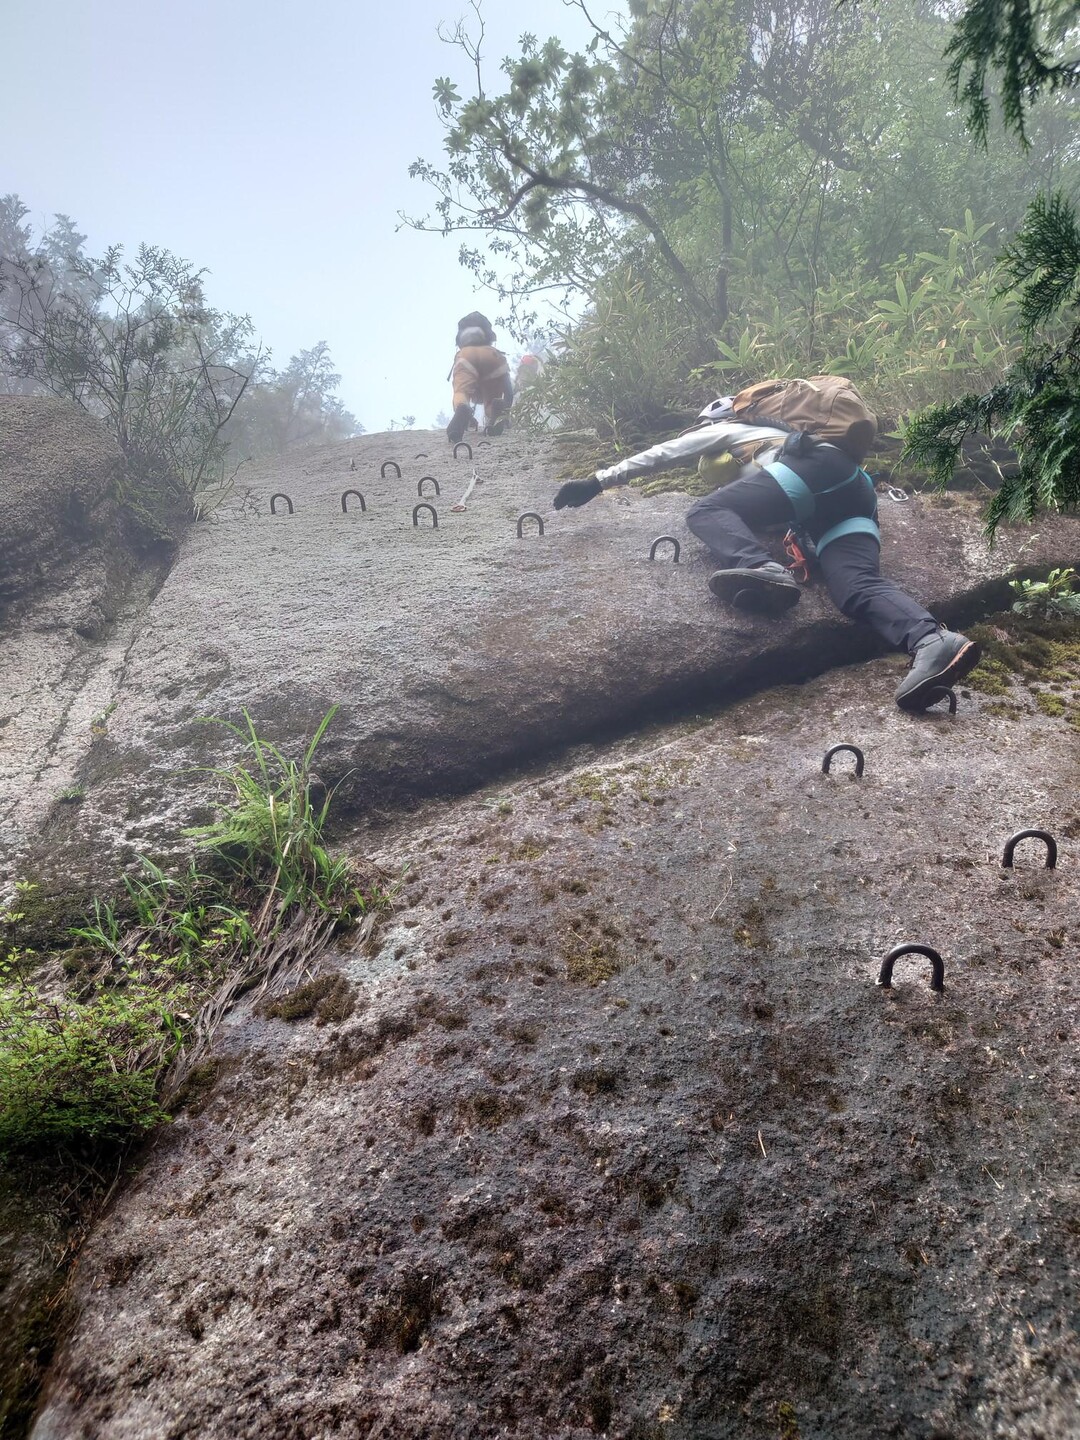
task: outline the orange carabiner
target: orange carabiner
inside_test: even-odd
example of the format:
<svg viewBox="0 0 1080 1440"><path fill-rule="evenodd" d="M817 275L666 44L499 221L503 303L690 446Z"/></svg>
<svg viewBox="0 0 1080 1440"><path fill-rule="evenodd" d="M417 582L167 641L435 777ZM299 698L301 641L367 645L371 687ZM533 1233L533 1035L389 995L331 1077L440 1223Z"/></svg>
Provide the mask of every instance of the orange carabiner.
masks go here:
<svg viewBox="0 0 1080 1440"><path fill-rule="evenodd" d="M799 584L808 584L810 576L809 564L794 531L789 529L784 538L783 543L785 551L791 563L786 567Z"/></svg>

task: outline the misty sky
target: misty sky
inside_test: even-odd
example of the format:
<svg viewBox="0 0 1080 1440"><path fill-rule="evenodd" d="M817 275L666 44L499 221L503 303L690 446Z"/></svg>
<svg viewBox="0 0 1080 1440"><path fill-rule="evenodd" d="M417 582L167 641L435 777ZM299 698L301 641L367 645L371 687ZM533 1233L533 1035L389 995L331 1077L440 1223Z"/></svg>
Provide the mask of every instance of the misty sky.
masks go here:
<svg viewBox="0 0 1080 1440"><path fill-rule="evenodd" d="M216 307L249 313L280 367L295 350L326 340L343 379L339 395L369 431L412 413L423 428L449 406L448 371L456 319L475 306L495 315L497 306L457 264L458 239L395 231L398 210L423 213L432 193L406 175L414 157L440 159L442 134L431 98L433 78L448 73L466 87L468 62L437 39L436 28L464 16L467 0L310 0L305 5L274 0L182 0L49 0L0 0L0 52L6 60L0 95L0 193L18 192L38 229L57 211L71 214L97 254L109 243L157 243L209 270L208 297ZM590 35L580 14L559 0L485 0L486 49L493 62L514 51L520 32L559 36L569 49L580 49Z"/></svg>

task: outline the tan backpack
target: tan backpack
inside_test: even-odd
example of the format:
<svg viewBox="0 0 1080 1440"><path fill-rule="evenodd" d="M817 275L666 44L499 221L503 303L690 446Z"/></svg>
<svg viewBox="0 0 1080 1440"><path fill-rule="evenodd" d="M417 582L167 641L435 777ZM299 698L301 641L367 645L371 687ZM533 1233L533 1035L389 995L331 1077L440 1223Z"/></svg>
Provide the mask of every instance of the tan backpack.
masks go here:
<svg viewBox="0 0 1080 1440"><path fill-rule="evenodd" d="M872 446L877 433L877 421L851 381L841 376L815 376L808 379L777 379L760 382L743 389L733 399L734 414L739 421L765 423L772 421L790 430L805 432L839 447L861 465Z"/></svg>

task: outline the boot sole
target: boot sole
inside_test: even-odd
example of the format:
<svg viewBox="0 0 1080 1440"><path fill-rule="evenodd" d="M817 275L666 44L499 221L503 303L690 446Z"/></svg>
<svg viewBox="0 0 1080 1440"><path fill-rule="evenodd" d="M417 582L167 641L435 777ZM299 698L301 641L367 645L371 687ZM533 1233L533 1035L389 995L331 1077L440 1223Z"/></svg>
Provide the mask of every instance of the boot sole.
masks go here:
<svg viewBox="0 0 1080 1440"><path fill-rule="evenodd" d="M978 663L981 657L981 650L977 642L969 641L937 675L929 677L903 696L896 699L899 708L912 711L925 711L934 701L934 693L944 688L949 688L965 677Z"/></svg>
<svg viewBox="0 0 1080 1440"><path fill-rule="evenodd" d="M719 579L714 575L709 582L710 591L719 599L744 612L772 617L784 614L799 602L800 592L797 584L754 574L748 570L723 576Z"/></svg>

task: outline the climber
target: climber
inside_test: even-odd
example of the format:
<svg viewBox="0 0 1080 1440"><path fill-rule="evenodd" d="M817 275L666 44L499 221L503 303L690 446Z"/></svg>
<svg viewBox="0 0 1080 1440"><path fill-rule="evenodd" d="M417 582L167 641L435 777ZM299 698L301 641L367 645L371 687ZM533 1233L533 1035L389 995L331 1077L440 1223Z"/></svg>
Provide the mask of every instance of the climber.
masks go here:
<svg viewBox="0 0 1080 1440"><path fill-rule="evenodd" d="M740 609L773 617L799 603L800 586L785 566L774 560L752 531L799 526L813 544L831 599L847 617L870 626L887 644L912 656L908 672L896 693L896 704L908 711L923 711L939 697L935 693L963 679L979 660L978 644L946 628L881 572L875 488L860 466L876 435L876 421L850 383L835 377L813 377L811 381L766 382L707 406L691 430L596 473L594 478L564 482L554 498L555 509L582 506L606 489L627 484L634 477L699 461L699 469L721 481L720 488L696 501L686 516L690 530L709 547L719 567L708 579L712 594Z"/></svg>
<svg viewBox="0 0 1080 1440"><path fill-rule="evenodd" d="M530 353L526 353L520 358L514 379L515 392L519 393L534 386L539 380L542 373L542 366L539 357Z"/></svg>
<svg viewBox="0 0 1080 1440"><path fill-rule="evenodd" d="M506 357L494 347L495 334L487 318L479 312L473 312L459 320L456 342L457 349L450 376L453 386L453 414L447 429L449 443L457 444L474 421L473 407L477 402L484 405L485 433L496 436L502 434L509 422L507 414L514 398Z"/></svg>

